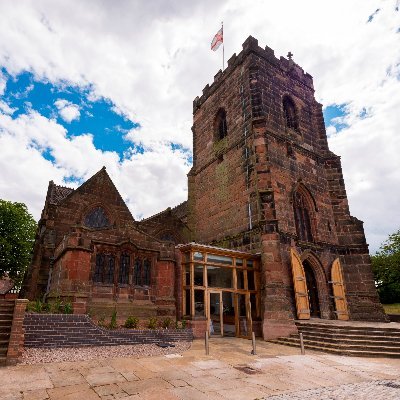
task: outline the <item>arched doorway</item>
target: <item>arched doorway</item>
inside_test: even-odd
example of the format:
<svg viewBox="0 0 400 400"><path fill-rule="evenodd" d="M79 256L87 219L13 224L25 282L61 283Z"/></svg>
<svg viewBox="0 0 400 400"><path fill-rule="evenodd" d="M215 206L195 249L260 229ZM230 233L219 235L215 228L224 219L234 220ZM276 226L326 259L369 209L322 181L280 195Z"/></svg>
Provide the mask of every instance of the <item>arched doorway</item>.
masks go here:
<svg viewBox="0 0 400 400"><path fill-rule="evenodd" d="M320 313L320 307L319 300L317 283L313 269L306 259L303 264L306 280L307 289L309 302L310 312L310 316L316 318L320 318L321 314Z"/></svg>

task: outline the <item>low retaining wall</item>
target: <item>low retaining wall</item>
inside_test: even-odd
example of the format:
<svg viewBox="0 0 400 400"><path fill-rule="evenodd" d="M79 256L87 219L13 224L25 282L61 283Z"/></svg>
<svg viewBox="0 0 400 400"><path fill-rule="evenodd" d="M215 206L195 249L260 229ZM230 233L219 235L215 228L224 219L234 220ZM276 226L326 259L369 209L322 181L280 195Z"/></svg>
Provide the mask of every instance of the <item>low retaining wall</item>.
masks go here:
<svg viewBox="0 0 400 400"><path fill-rule="evenodd" d="M391 322L400 322L400 314L387 314Z"/></svg>
<svg viewBox="0 0 400 400"><path fill-rule="evenodd" d="M191 341L193 337L192 329L184 329L136 330L126 329L110 330L96 326L87 315L59 314L33 314L25 314L24 324L25 332L25 347L38 347L42 348L63 347L96 346L108 346L138 344L170 342L181 341Z"/></svg>

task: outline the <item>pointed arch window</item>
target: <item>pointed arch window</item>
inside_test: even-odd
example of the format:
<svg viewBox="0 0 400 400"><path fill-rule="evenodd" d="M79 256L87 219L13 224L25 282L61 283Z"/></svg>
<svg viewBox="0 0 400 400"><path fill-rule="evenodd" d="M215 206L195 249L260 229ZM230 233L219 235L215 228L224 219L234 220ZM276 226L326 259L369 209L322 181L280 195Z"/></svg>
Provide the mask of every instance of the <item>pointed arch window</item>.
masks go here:
<svg viewBox="0 0 400 400"><path fill-rule="evenodd" d="M307 198L306 194L299 190L294 193L294 201L293 203L294 207L294 211L296 230L299 240L304 241L311 242L314 240L312 220L312 212L313 214L311 203Z"/></svg>
<svg viewBox="0 0 400 400"><path fill-rule="evenodd" d="M85 216L84 221L84 225L87 227L95 229L104 228L110 226L110 223L105 211L102 207L95 207Z"/></svg>
<svg viewBox="0 0 400 400"><path fill-rule="evenodd" d="M218 112L215 119L215 134L216 140L221 140L227 136L228 132L226 117L226 112L222 107Z"/></svg>
<svg viewBox="0 0 400 400"><path fill-rule="evenodd" d="M283 99L283 106L286 125L289 128L298 131L299 127L297 113L296 107L293 101L289 96L285 96Z"/></svg>

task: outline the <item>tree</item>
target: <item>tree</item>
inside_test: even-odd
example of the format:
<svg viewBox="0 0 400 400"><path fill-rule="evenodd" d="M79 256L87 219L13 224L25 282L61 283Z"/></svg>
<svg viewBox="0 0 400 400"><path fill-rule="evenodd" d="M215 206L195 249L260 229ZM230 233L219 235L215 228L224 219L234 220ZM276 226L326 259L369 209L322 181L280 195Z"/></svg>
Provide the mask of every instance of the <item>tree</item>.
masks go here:
<svg viewBox="0 0 400 400"><path fill-rule="evenodd" d="M382 244L379 251L375 255L371 257L373 270L377 287L381 302L385 304L400 302L400 228L397 232L390 235L387 241Z"/></svg>
<svg viewBox="0 0 400 400"><path fill-rule="evenodd" d="M21 284L24 273L31 260L33 246L37 224L32 216L29 212L25 204L16 202L5 201L0 199L0 278L7 274L14 282L17 287Z"/></svg>

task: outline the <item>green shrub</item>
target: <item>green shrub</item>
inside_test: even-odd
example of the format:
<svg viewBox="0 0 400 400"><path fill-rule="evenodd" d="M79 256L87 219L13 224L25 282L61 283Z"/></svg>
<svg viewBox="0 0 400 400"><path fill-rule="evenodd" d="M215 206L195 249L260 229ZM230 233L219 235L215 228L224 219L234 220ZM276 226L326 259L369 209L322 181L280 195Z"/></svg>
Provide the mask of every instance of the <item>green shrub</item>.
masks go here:
<svg viewBox="0 0 400 400"><path fill-rule="evenodd" d="M71 302L65 302L63 306L63 310L65 314L72 314L73 312L73 307Z"/></svg>
<svg viewBox="0 0 400 400"><path fill-rule="evenodd" d="M187 324L187 321L186 320L182 320L180 321L176 321L175 327L177 328L175 329L185 329Z"/></svg>
<svg viewBox="0 0 400 400"><path fill-rule="evenodd" d="M162 325L163 328L168 329L169 329L172 323L172 319L168 317L167 318L163 320Z"/></svg>
<svg viewBox="0 0 400 400"><path fill-rule="evenodd" d="M48 305L48 307L50 312L53 313L57 314L62 312L63 306L61 299L58 296L53 302Z"/></svg>
<svg viewBox="0 0 400 400"><path fill-rule="evenodd" d="M125 327L126 328L137 329L137 328L139 324L139 319L137 317L129 316L126 320L124 325Z"/></svg>
<svg viewBox="0 0 400 400"><path fill-rule="evenodd" d="M148 326L149 329L155 329L157 328L157 324L158 322L156 318L153 317L149 319Z"/></svg>
<svg viewBox="0 0 400 400"><path fill-rule="evenodd" d="M108 324L109 329L116 329L117 327L117 313L115 309L113 310L115 311L113 311L109 325Z"/></svg>
<svg viewBox="0 0 400 400"><path fill-rule="evenodd" d="M39 313L40 313L44 310L43 309L44 304L40 301L42 300L38 299L36 301L32 303L32 311Z"/></svg>
<svg viewBox="0 0 400 400"><path fill-rule="evenodd" d="M98 319L98 322L97 322L99 326L103 327L107 327L105 326L107 325L105 320L105 316L104 315L102 316Z"/></svg>

